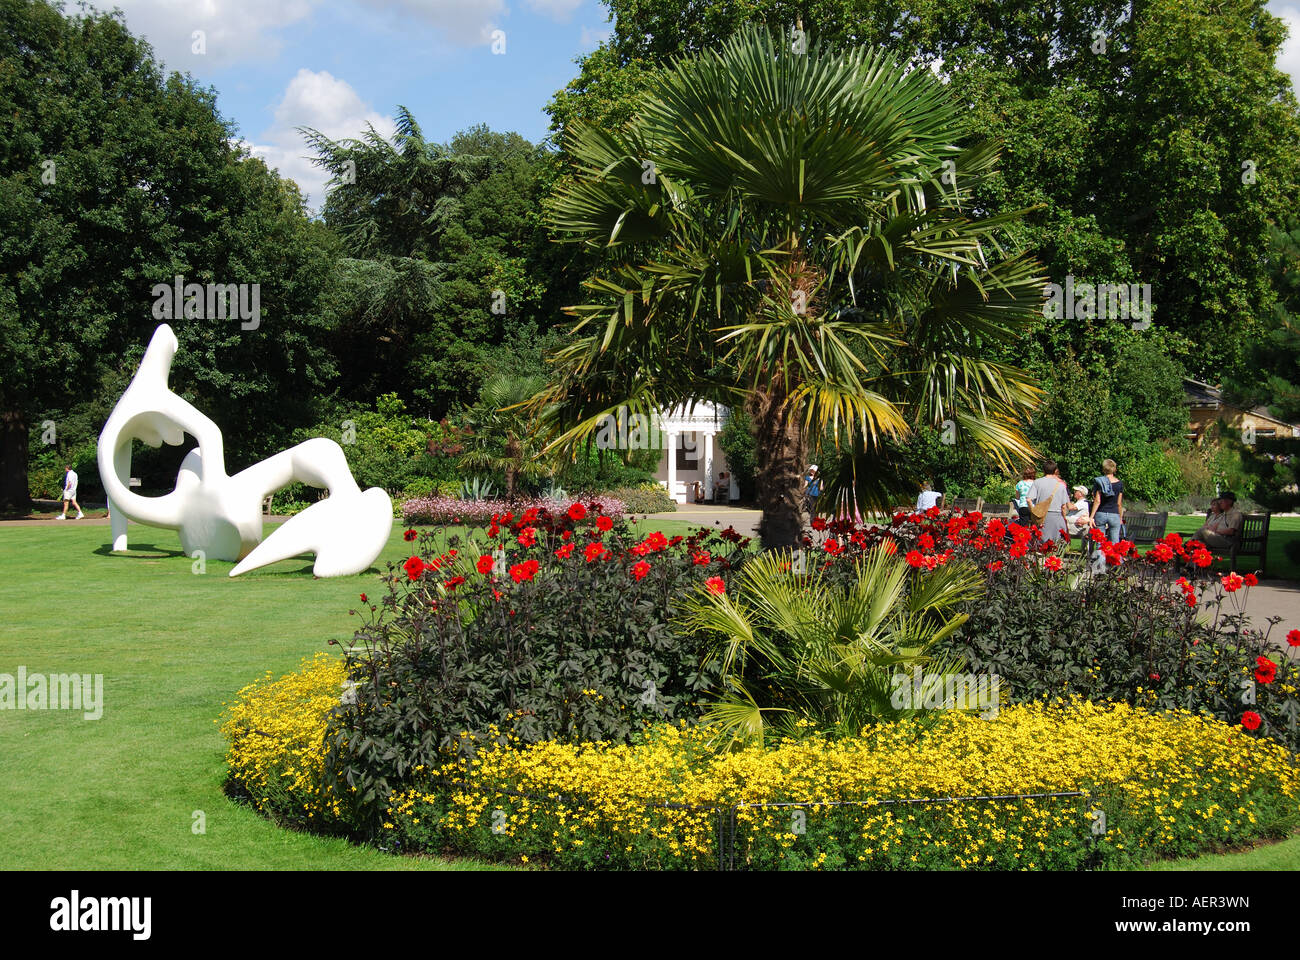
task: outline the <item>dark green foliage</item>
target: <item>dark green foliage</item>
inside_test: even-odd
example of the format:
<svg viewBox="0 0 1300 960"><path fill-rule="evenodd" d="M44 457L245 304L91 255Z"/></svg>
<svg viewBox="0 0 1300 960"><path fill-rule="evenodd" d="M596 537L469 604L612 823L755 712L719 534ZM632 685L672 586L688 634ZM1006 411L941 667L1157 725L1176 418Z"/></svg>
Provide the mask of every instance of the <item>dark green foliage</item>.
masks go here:
<svg viewBox="0 0 1300 960"><path fill-rule="evenodd" d="M1209 623L1198 622L1196 612L1170 584L1171 573L1126 564L1124 573L1112 570L1105 576L1086 579L1075 588L1065 576L1041 576L1016 568L990 578L987 593L970 610L971 618L943 648L966 659L969 671L1000 675L1013 703L1076 694L1094 702L1116 700L1168 709L1180 708L1206 712L1229 724L1239 723L1245 710L1254 710L1264 720L1259 732L1296 749L1300 744L1296 718L1300 713L1300 700L1295 691L1300 675L1294 647L1269 647L1268 634L1249 629L1240 613L1249 593L1245 588L1229 595L1215 585L1206 589L1207 598L1217 598ZM1258 657L1272 655L1279 663L1275 680L1266 683L1255 680ZM1255 702L1242 700L1248 684Z"/></svg>
<svg viewBox="0 0 1300 960"><path fill-rule="evenodd" d="M1172 334L1167 347L1192 373L1209 380L1236 360L1246 325L1265 315L1272 297L1260 251L1269 220L1278 220L1293 205L1300 154L1300 117L1289 79L1275 64L1286 26L1259 1L1158 0L1130 5L1127 0L1025 0L919 0L902 5L884 0L743 0L723 4L665 0L607 0L615 23L612 42L584 58L579 76L551 102L557 128L587 114L617 120L620 85L644 84L647 71L717 45L745 25L760 23L789 32L799 20L812 42L884 45L922 63L940 61L954 95L968 104L974 135L992 137L1005 144L998 175L981 184L980 208L1037 208L1022 228L1023 237L1057 283L1070 273L1079 281L1151 283L1156 326ZM1017 345L1017 358L1059 360L1075 348L1087 366L1120 358L1127 325L1109 319L1044 322L1036 336Z"/></svg>
<svg viewBox="0 0 1300 960"><path fill-rule="evenodd" d="M671 622L674 602L687 590L731 566L728 558L748 541L703 531L689 542L680 538L638 556L633 531L620 519L602 539L613 557L587 562L583 549L595 535L594 515L579 523L543 512L528 524L537 530L537 545L528 549L506 534L489 541L481 530L468 539L455 535L443 543L425 534L412 553L437 566L412 583L403 569L390 565L386 593L371 600L352 648L357 703L338 708L338 731L328 745L328 764L356 786L363 805L386 798L391 791L412 781L416 765L432 770L451 752L473 750L467 735L494 736L493 728L526 741L629 739L650 720L695 719L698 695L709 686L713 669L702 665L703 641L680 632ZM502 574L488 578L475 567L481 553L490 555L495 541L507 541L507 569L535 558L541 567L531 579ZM566 560L554 555L568 529L575 549ZM645 559L651 569L641 580L633 576L631 567ZM711 553L709 564L694 564L691 548ZM454 576L466 577L465 582L444 586ZM524 525L518 517L512 527L516 535Z"/></svg>
<svg viewBox="0 0 1300 960"><path fill-rule="evenodd" d="M334 141L315 131L304 131L321 165L335 176L324 209L325 222L341 235L347 255L329 294L329 310L336 326L334 346L342 361L340 391L348 399L361 400L391 389L408 398L422 415L441 418L476 395L484 381L497 372L518 373L510 343L530 346L560 316L554 298L564 289L563 272L540 224L540 189L549 170L545 153L515 133L496 133L481 125L462 132L448 144L428 143L411 112L399 107L395 144L370 129L361 140Z"/></svg>
<svg viewBox="0 0 1300 960"><path fill-rule="evenodd" d="M26 500L27 437L45 419L81 421L62 432L61 442L74 446L96 437L106 405L97 392L129 377L155 326L153 286L183 274L187 281L260 284L260 327L243 331L239 319L171 319L180 344L171 379L177 390L218 423L226 437L227 465L235 469L277 445L293 427L310 420L312 400L334 374L316 301L333 261L333 239L323 226L307 221L297 189L231 143L236 131L217 111L214 92L155 65L148 45L127 33L119 17L90 12L68 19L46 2L0 2L0 342L0 504Z"/></svg>
<svg viewBox="0 0 1300 960"><path fill-rule="evenodd" d="M753 498L757 466L756 442L752 420L742 406L731 409L729 419L716 437L716 442L725 455L727 467L736 482L741 501Z"/></svg>
<svg viewBox="0 0 1300 960"><path fill-rule="evenodd" d="M1246 410L1265 405L1275 417L1294 423L1300 420L1300 313L1300 226L1287 231L1272 229L1269 251L1270 269L1280 298L1259 336L1248 341L1242 372L1224 385L1227 397ZM1300 438L1286 436L1284 430L1274 437L1257 437L1252 445L1244 444L1238 434L1227 445L1232 454L1239 458L1253 498L1272 511L1294 512L1300 503ZM1300 544L1288 544L1287 553L1292 560L1300 563Z"/></svg>

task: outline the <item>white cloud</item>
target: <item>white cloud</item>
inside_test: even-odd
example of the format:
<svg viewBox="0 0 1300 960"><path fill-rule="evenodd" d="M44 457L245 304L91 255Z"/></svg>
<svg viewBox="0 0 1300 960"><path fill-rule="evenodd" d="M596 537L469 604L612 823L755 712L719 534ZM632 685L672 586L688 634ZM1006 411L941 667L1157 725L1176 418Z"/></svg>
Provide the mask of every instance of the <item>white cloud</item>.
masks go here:
<svg viewBox="0 0 1300 960"><path fill-rule="evenodd" d="M254 141L243 141L253 155L259 157L285 177L295 180L306 194L309 207L317 210L323 204L328 173L311 162L311 153L297 127L312 127L333 140L358 137L370 123L381 135L391 138L396 132L393 120L376 111L358 95L351 85L325 71L316 72L303 68L292 78L275 110L273 124Z"/></svg>
<svg viewBox="0 0 1300 960"><path fill-rule="evenodd" d="M583 51L593 50L601 43L609 39L614 32L608 28L594 28L585 26L581 28L579 45Z"/></svg>
<svg viewBox="0 0 1300 960"><path fill-rule="evenodd" d="M585 0L525 0L526 5L531 9L558 22L568 22L576 10L584 4Z"/></svg>
<svg viewBox="0 0 1300 960"><path fill-rule="evenodd" d="M1300 88L1296 82L1300 75L1300 6L1273 2L1268 4L1268 11L1285 22L1289 31L1289 36L1279 52L1276 63L1277 68L1291 76L1293 87Z"/></svg>
<svg viewBox="0 0 1300 960"><path fill-rule="evenodd" d="M358 0L361 6L390 14L397 19L415 19L439 29L451 43L461 46L472 46L490 43L492 31L498 26L498 19L508 12L504 0Z"/></svg>
<svg viewBox="0 0 1300 960"><path fill-rule="evenodd" d="M122 9L128 29L135 35L145 37L169 69L194 72L257 59L274 59L282 49L278 31L307 19L319 0L163 0L91 0L92 5L106 12L117 6ZM203 52L196 52L196 31L201 31Z"/></svg>

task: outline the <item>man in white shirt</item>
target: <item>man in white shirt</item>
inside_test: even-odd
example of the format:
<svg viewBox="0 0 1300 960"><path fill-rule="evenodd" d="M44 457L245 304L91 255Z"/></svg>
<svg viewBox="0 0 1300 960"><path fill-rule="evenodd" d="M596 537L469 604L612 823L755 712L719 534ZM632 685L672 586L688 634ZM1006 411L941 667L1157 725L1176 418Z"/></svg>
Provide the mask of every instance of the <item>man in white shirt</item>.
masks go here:
<svg viewBox="0 0 1300 960"><path fill-rule="evenodd" d="M56 519L65 520L69 501L77 508L77 519L82 519L84 515L80 506L76 499L78 476L71 465L65 465L65 482L63 492L63 513Z"/></svg>

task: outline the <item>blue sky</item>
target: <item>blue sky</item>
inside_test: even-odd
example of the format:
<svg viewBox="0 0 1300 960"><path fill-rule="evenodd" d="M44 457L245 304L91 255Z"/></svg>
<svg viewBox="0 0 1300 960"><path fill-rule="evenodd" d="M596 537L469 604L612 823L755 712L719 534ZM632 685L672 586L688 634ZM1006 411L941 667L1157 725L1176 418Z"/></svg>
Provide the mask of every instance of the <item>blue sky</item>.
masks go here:
<svg viewBox="0 0 1300 960"><path fill-rule="evenodd" d="M480 121L498 130L513 130L535 141L545 136L549 122L542 109L554 92L576 75L575 58L595 48L610 29L607 8L597 0L92 0L100 9L121 8L131 31L148 38L167 67L189 73L217 89L219 109L238 124L240 136L255 154L302 186L314 208L322 198L323 176L310 162L297 127L311 126L335 138L357 136L368 123L389 134L396 105L408 105L430 140L445 141L458 131ZM1294 77L1300 73L1300 0L1271 0L1267 7L1291 26L1293 37L1279 57L1279 66Z"/></svg>
<svg viewBox="0 0 1300 960"><path fill-rule="evenodd" d="M304 187L313 208L320 203L323 177L310 163L297 126L311 126L335 138L358 135L369 122L384 134L392 132L392 117L399 103L410 107L429 140L445 141L458 131L481 121L498 130L513 130L536 142L546 136L550 121L542 109L554 93L577 74L576 57L595 48L610 29L607 9L596 0L97 0L100 9L120 8L131 31L147 38L168 68L190 73L203 84L216 87L220 112L237 123L240 136L253 152Z"/></svg>

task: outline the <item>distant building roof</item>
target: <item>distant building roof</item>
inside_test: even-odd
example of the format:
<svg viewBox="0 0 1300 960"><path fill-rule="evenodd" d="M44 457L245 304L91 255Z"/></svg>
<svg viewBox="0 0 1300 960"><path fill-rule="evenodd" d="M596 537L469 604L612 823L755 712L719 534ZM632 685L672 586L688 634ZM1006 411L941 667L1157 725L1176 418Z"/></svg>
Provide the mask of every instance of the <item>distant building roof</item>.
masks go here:
<svg viewBox="0 0 1300 960"><path fill-rule="evenodd" d="M1226 407L1240 410L1241 408L1225 401L1221 389L1210 384L1189 378L1184 378L1185 403L1192 407L1206 407L1217 409ZM1291 426L1296 426L1275 416L1264 405L1245 411L1256 417Z"/></svg>

